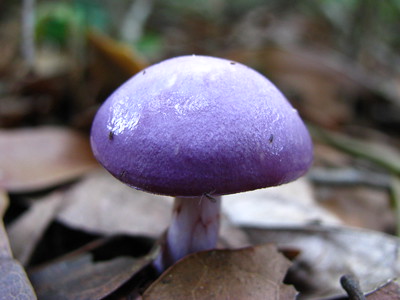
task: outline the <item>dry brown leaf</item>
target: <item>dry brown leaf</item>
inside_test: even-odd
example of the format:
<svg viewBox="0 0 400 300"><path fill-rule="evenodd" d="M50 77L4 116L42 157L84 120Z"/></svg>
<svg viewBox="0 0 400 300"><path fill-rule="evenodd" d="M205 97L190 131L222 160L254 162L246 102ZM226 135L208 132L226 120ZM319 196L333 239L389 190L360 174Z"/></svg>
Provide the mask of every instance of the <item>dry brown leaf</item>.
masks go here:
<svg viewBox="0 0 400 300"><path fill-rule="evenodd" d="M0 167L0 187L9 191L18 192L34 191L60 184L73 179L85 173L89 170L98 165L92 155L88 139L75 132L68 129L56 127L39 127L41 128L29 129L0 130Z"/></svg>
<svg viewBox="0 0 400 300"><path fill-rule="evenodd" d="M130 47L126 45L121 44L107 36L95 31L88 31L88 40L91 45L103 55L105 59L112 62L116 66L123 70L129 75L133 75L141 70L147 66L147 65L143 58Z"/></svg>
<svg viewBox="0 0 400 300"><path fill-rule="evenodd" d="M28 262L37 244L43 235L48 226L54 219L63 202L63 192L57 191L41 199L37 199L26 212L7 227L11 246L14 256L17 259L24 265Z"/></svg>
<svg viewBox="0 0 400 300"><path fill-rule="evenodd" d="M397 282L393 281L389 281L389 282L385 284L379 288L375 291L371 293L366 296L366 299L371 300L396 300L400 299L400 286Z"/></svg>
<svg viewBox="0 0 400 300"><path fill-rule="evenodd" d="M60 261L30 274L31 280L39 299L56 300L66 300L73 299L77 300L98 299L102 299L113 292L123 284L136 272L142 268L149 261L139 261L133 258L125 257L120 257L105 261L94 262L90 254L84 255Z"/></svg>
<svg viewBox="0 0 400 300"><path fill-rule="evenodd" d="M298 249L302 252L296 258L288 274L291 283L295 283L300 291L301 287L300 299L320 299L324 297L331 297L345 294L340 284L340 276L347 274L352 274L360 280L361 289L366 292L372 291L385 282L400 275L400 258L399 254L400 238L369 230L345 227L309 226L304 227L260 229L250 228L246 230L253 243L275 243L279 248L288 249Z"/></svg>
<svg viewBox="0 0 400 300"><path fill-rule="evenodd" d="M74 251L49 263L35 267L29 273L31 280L39 299L55 300L80 299L84 300L89 299L102 299L116 292L120 296L136 293L140 289L142 284L147 284L147 281L154 280L154 270L150 267L150 263L157 254L158 248L153 246L152 241L143 239L135 239L131 237L122 235L103 238L93 241ZM137 274L138 280L132 279Z"/></svg>
<svg viewBox="0 0 400 300"><path fill-rule="evenodd" d="M198 300L205 299L209 300L216 299L246 300L251 299L255 300L260 299L294 299L296 292L292 287L282 283L283 279L290 264L286 258L271 245L264 245L236 250L220 250L206 251L193 254L185 258L163 273L160 278L149 287L142 296L144 300L158 299L162 300L173 299L178 300L189 299Z"/></svg>
<svg viewBox="0 0 400 300"><path fill-rule="evenodd" d="M141 235L155 237L159 236L167 227L171 216L173 199L167 197L159 196L135 190L118 181L104 170L98 169L87 176L73 187L66 193L64 201L65 205L58 216L58 220L65 224L74 228L79 228L89 232L103 234L113 234L122 233L134 235Z"/></svg>
<svg viewBox="0 0 400 300"><path fill-rule="evenodd" d="M383 232L394 231L396 221L390 201L390 197L386 190L370 187L360 186L338 187L322 186L315 190L320 200L321 206L332 212L340 218L345 225L366 228Z"/></svg>
<svg viewBox="0 0 400 300"><path fill-rule="evenodd" d="M280 226L302 225L316 222L320 223L335 224L341 223L334 215L320 207L315 200L313 194L312 190L306 178L302 178L298 180L281 186L257 190L249 192L225 196L223 203L223 211L235 226L243 226L262 227L275 225Z"/></svg>

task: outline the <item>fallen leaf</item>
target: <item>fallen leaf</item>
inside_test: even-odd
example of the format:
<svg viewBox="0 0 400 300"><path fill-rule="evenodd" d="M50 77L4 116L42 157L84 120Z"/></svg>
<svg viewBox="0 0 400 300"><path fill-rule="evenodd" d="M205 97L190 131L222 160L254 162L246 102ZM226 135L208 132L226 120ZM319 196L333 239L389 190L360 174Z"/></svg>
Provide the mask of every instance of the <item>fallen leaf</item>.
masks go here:
<svg viewBox="0 0 400 300"><path fill-rule="evenodd" d="M87 35L89 44L102 54L104 59L111 62L116 66L131 76L143 69L147 66L147 64L132 47L119 43L111 38L102 34L99 32L91 30Z"/></svg>
<svg viewBox="0 0 400 300"><path fill-rule="evenodd" d="M371 293L366 296L366 299L371 300L391 300L400 299L400 286L397 282L393 281L389 281L389 282L380 287L375 291Z"/></svg>
<svg viewBox="0 0 400 300"><path fill-rule="evenodd" d="M325 186L319 186L316 192L320 201L320 205L340 218L343 224L350 226L366 228L373 230L385 232L395 232L396 225L396 221L389 195L386 190L362 186L337 186L333 187Z"/></svg>
<svg viewBox="0 0 400 300"><path fill-rule="evenodd" d="M399 254L400 240L393 236L370 230L345 227L331 227L325 226L288 227L263 229L255 228L245 228L251 240L254 244L267 243L274 243L281 249L296 249L301 250L288 274L287 281L295 285L300 292L299 299L319 299L326 297L343 296L344 292L340 285L340 277L345 274L352 274L360 280L361 289L366 292L372 291L378 286L387 281L400 275L400 258Z"/></svg>
<svg viewBox="0 0 400 300"><path fill-rule="evenodd" d="M216 250L200 252L190 255L183 259L163 273L160 278L151 285L143 294L143 299L173 299L177 300L184 299L205 299L209 300L218 299L294 299L296 292L293 287L283 284L282 281L290 264L288 260L271 245L265 245L235 250Z"/></svg>
<svg viewBox="0 0 400 300"><path fill-rule="evenodd" d="M135 271L138 265L136 260L132 258L124 257L115 258L109 261L101 262L93 262L91 255L87 255L59 262L39 271L29 274L39 299L49 300L54 299L54 300L73 299L77 300L96 299L102 299L114 291L130 278Z"/></svg>
<svg viewBox="0 0 400 300"><path fill-rule="evenodd" d="M58 220L67 225L74 228L79 228L89 232L103 234L116 234L121 233L154 237L159 236L167 227L169 223L172 210L173 199L168 197L160 196L147 193L133 189L118 181L103 169L99 169L90 173L68 191L65 195L64 201L65 205L58 215Z"/></svg>
<svg viewBox="0 0 400 300"><path fill-rule="evenodd" d="M28 263L37 244L43 235L46 229L55 217L57 212L63 203L63 192L57 191L48 195L41 199L36 199L28 210L21 216L9 225L8 225L7 230L12 250L15 258L19 260L24 266Z"/></svg>
<svg viewBox="0 0 400 300"><path fill-rule="evenodd" d="M318 205L314 198L312 190L306 178L305 177L285 185L225 196L222 203L223 211L227 216L231 222L237 226L244 226L261 227L274 225L281 226L301 225L318 222L319 223L336 224L340 224L339 219L329 212Z"/></svg>
<svg viewBox="0 0 400 300"><path fill-rule="evenodd" d="M0 152L2 155L0 158L0 187L9 191L16 192L21 192L34 191L60 184L78 177L98 165L93 156L89 144L89 139L82 136L76 132L64 128L52 127L40 127L42 128L28 129L0 130Z"/></svg>
<svg viewBox="0 0 400 300"><path fill-rule="evenodd" d="M29 276L31 280L39 299L50 300L85 299L101 299L114 293L136 274L145 268L151 261L154 255L152 252L144 256L139 255L145 255L137 250L133 251L130 256L116 254L139 247L137 240L122 236L116 236L105 238L92 242L85 246L50 263L37 267L29 272ZM126 293L130 294L135 287L130 285ZM148 245L145 245L144 250L148 253ZM139 257L131 257L137 253ZM125 244L121 248L121 243Z"/></svg>

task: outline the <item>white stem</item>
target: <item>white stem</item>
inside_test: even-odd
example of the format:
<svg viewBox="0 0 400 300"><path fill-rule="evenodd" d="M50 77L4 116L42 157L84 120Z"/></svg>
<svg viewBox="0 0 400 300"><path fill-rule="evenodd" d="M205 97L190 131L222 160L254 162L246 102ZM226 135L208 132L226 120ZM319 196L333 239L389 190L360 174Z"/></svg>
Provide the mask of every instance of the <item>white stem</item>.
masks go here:
<svg viewBox="0 0 400 300"><path fill-rule="evenodd" d="M142 37L145 25L148 18L152 11L153 5L153 0L134 0L131 5L124 17L124 19L122 23L121 30L122 39L130 43L134 43L138 41Z"/></svg>
<svg viewBox="0 0 400 300"><path fill-rule="evenodd" d="M35 58L35 50L34 33L35 11L35 0L24 0L22 8L22 40L21 44L23 57L30 71L33 67Z"/></svg>
<svg viewBox="0 0 400 300"><path fill-rule="evenodd" d="M201 196L203 197L182 198L176 197L174 205L172 219L170 226L167 231L164 243L161 248L161 252L154 263L155 267L161 272L181 258L191 253L215 248L218 239L219 225L221 206L221 197L217 197Z"/></svg>

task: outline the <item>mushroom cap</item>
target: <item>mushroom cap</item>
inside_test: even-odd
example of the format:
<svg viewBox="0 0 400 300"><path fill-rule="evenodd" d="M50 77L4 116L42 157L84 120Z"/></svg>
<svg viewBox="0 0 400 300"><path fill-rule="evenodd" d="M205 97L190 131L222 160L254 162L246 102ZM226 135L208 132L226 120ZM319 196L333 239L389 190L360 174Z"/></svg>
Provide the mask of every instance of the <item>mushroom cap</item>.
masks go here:
<svg viewBox="0 0 400 300"><path fill-rule="evenodd" d="M91 144L95 157L115 177L132 187L153 193L174 196L198 196L206 194L222 195L252 190L287 183L303 175L312 163L312 143L308 132L297 112L274 85L258 72L242 64L219 58L193 55L172 58L149 67L131 78L115 91L101 106L94 119L91 135Z"/></svg>

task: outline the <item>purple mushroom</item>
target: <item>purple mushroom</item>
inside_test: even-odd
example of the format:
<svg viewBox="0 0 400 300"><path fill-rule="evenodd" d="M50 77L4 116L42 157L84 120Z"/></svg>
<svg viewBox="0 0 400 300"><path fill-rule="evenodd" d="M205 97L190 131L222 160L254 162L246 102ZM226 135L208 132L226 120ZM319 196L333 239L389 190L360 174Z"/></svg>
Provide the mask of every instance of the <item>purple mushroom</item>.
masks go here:
<svg viewBox="0 0 400 300"><path fill-rule="evenodd" d="M305 173L312 163L312 143L308 132L297 112L274 85L261 74L242 64L219 58L193 55L172 58L151 66L134 76L113 93L99 109L93 123L91 137L93 152L100 163L114 176L131 187L151 193L175 196L175 201L171 224L167 231L161 252L154 264L160 272L189 253L215 248L218 237L221 201L221 195L241 192L278 185L292 181Z"/></svg>

